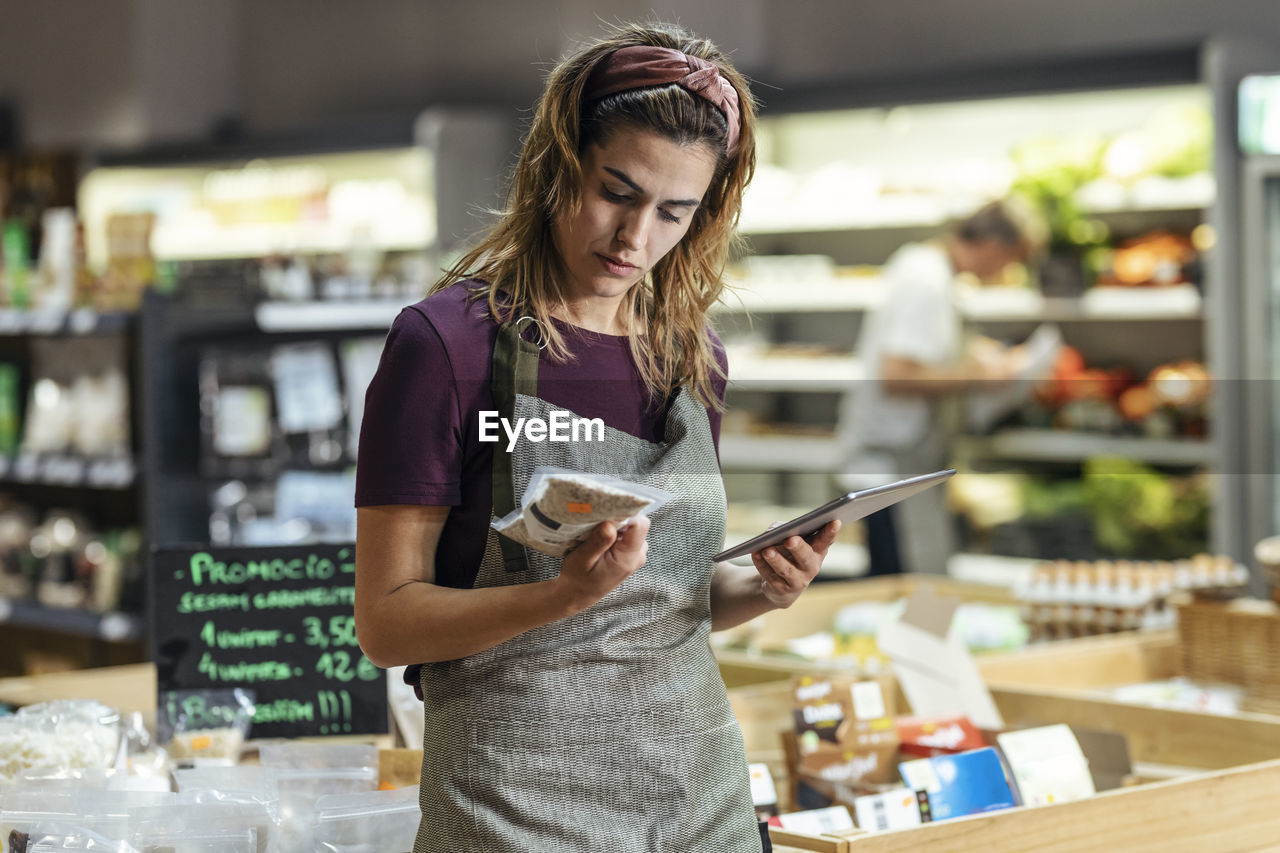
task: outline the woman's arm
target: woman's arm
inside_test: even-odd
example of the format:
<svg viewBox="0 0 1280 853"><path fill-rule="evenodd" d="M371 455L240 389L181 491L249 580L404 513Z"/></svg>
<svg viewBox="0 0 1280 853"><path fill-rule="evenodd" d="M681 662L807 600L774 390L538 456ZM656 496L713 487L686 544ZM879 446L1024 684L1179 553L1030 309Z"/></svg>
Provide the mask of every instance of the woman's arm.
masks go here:
<svg viewBox="0 0 1280 853"><path fill-rule="evenodd" d="M752 554L753 567L738 566L728 563L718 563L711 584L712 631L731 628L773 609L787 608L796 600L817 574L840 528L840 521L832 521L818 533L811 544L798 536L792 536L782 544Z"/></svg>
<svg viewBox="0 0 1280 853"><path fill-rule="evenodd" d="M646 561L648 520L635 523L619 537L613 524L598 524L587 541L564 557L560 576L550 581L477 589L454 589L433 584L436 550L450 507L378 506L359 508L357 519L355 610L357 636L363 653L380 667L459 659L489 649L531 629L582 611L609 592Z"/></svg>

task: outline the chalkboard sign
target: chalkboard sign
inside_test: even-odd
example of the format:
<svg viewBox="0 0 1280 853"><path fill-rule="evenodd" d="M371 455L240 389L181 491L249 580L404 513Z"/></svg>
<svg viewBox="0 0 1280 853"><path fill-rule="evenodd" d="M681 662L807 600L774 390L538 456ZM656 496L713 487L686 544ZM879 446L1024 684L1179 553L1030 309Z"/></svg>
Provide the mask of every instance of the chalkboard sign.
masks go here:
<svg viewBox="0 0 1280 853"><path fill-rule="evenodd" d="M174 690L247 688L256 694L256 707L251 737L266 738L387 732L388 724L386 674L363 656L357 644L354 619L354 547L316 544L312 546L216 548L154 548L150 635L160 693Z"/></svg>

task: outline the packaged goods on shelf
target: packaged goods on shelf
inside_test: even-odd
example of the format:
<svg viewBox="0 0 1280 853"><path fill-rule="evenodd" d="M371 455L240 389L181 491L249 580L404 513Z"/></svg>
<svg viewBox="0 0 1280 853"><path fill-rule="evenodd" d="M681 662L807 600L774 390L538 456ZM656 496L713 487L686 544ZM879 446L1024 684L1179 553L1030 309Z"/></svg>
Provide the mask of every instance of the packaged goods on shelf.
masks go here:
<svg viewBox="0 0 1280 853"><path fill-rule="evenodd" d="M127 457L131 451L129 385L125 370L125 342L122 338L94 337L67 340L41 339L32 342L32 381L21 445L22 451L29 453L72 453L87 457Z"/></svg>
<svg viewBox="0 0 1280 853"><path fill-rule="evenodd" d="M119 610L138 611L142 606L141 537L135 529L103 530L91 525L81 514L58 510L47 511L42 519L35 509L0 495L0 595L13 601L32 600L48 608L70 608L100 613Z"/></svg>
<svg viewBox="0 0 1280 853"><path fill-rule="evenodd" d="M255 352L237 352L212 348L201 358L199 376L201 406L202 468L209 474L224 470L233 476L238 469L250 473L266 473L273 464L272 454L280 454L282 438L274 427L272 385L268 361L262 354Z"/></svg>
<svg viewBox="0 0 1280 853"><path fill-rule="evenodd" d="M331 470L354 461L364 393L381 353L381 339L355 338L337 343L322 341L292 343L278 346L210 347L202 353L199 371L202 434L201 471L208 476L270 478L287 468Z"/></svg>
<svg viewBox="0 0 1280 853"><path fill-rule="evenodd" d="M285 470L272 482L256 483L234 480L222 484L211 492L209 532L211 544L252 546L355 541L355 515L350 496L354 493L354 469L338 472Z"/></svg>

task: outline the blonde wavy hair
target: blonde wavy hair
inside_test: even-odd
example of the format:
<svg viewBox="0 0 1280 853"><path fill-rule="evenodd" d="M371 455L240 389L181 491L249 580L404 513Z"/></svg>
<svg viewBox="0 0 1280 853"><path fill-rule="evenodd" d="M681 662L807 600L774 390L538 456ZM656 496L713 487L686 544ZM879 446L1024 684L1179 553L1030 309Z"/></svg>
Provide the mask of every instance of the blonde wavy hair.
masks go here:
<svg viewBox="0 0 1280 853"><path fill-rule="evenodd" d="M718 168L684 238L628 293L627 329L632 357L655 400L665 400L676 388L685 387L705 406L721 406L712 389L713 377L724 376L712 351L706 314L725 289L722 271L738 236L735 231L744 191L755 169L755 105L746 80L714 44L669 24L627 24L564 58L551 72L523 144L504 208L498 223L431 288L434 293L461 280L478 279L470 298L487 299L490 316L501 323L526 314L535 316L551 356L563 362L572 358L549 312L564 301L565 269L553 243L552 226L559 218L576 214L581 203L582 154L590 144L603 144L620 128L653 131L681 145L703 145L716 154ZM727 125L724 115L709 102L675 84L623 91L584 105L581 93L596 62L621 47L654 46L678 50L713 63L738 93L741 121L738 143L733 153L726 152Z"/></svg>

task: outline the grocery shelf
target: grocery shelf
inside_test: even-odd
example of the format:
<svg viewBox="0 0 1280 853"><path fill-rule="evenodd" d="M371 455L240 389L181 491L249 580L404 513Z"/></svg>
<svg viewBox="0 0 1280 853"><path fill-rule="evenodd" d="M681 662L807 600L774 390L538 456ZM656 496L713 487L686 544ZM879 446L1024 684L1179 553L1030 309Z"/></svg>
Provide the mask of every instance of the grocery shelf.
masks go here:
<svg viewBox="0 0 1280 853"><path fill-rule="evenodd" d="M731 349L729 356L730 364L729 391L804 391L842 393L849 390L851 383L863 377L861 366L856 356L805 357L791 356L751 356L735 357Z"/></svg>
<svg viewBox="0 0 1280 853"><path fill-rule="evenodd" d="M740 230L745 236L911 229L941 229L951 220L947 201L916 198L903 200L880 212L864 210L841 217L778 219L752 216L749 203ZM1174 179L1146 178L1131 186L1119 185L1086 187L1078 198L1082 211L1091 215L1164 214L1206 210L1213 202L1216 193L1212 176L1203 174Z"/></svg>
<svg viewBox="0 0 1280 853"><path fill-rule="evenodd" d="M73 309L24 309L2 308L0 312L0 336L14 336L35 335L39 336L120 334L126 331L134 321L135 313L126 311L112 312L99 312L89 308Z"/></svg>
<svg viewBox="0 0 1280 853"><path fill-rule="evenodd" d="M127 489L134 484L137 474L137 466L131 457L89 457L72 454L52 453L39 454L25 453L14 457L0 456L0 484L28 483L41 485L110 490Z"/></svg>
<svg viewBox="0 0 1280 853"><path fill-rule="evenodd" d="M113 642L130 642L139 640L144 632L144 620L138 615L120 612L97 613L79 609L47 607L34 602L0 596L0 624L43 630L77 636L95 638Z"/></svg>
<svg viewBox="0 0 1280 853"><path fill-rule="evenodd" d="M971 436L962 438L958 447L967 456L1016 460L1056 462L1079 462L1095 456L1120 456L1149 464L1193 467L1212 463L1212 446L1208 441L1196 439L1157 439L1044 429L1010 429L988 436Z"/></svg>
<svg viewBox="0 0 1280 853"><path fill-rule="evenodd" d="M833 436L783 435L756 435L727 433L720 436L719 453L722 466L726 468L807 472L834 472L838 467L840 459L839 441Z"/></svg>
<svg viewBox="0 0 1280 853"><path fill-rule="evenodd" d="M287 248L290 253L307 254L338 254L349 250L356 241L349 226L339 223L313 223L305 226L281 222L274 226L255 223L214 229L194 229L158 228L153 238L153 247L156 257L169 261L237 259L271 256ZM434 239L432 223L410 217L393 227L382 227L369 234L367 245L371 249L384 252L425 250Z"/></svg>
<svg viewBox="0 0 1280 853"><path fill-rule="evenodd" d="M939 212L931 210L907 212L898 215L850 217L846 219L830 219L748 222L739 228L743 236L757 236L791 234L887 230L894 229L938 229L947 223L949 217Z"/></svg>
<svg viewBox="0 0 1280 853"><path fill-rule="evenodd" d="M712 313L732 313L744 311L773 312L815 312L868 310L879 305L884 300L885 284L881 278L874 276L848 278L751 281L732 282L728 293L712 309Z"/></svg>
<svg viewBox="0 0 1280 853"><path fill-rule="evenodd" d="M1166 287L1093 287L1080 298L1044 297L1032 290L992 288L964 290L957 299L962 316L971 321L1005 322L1147 321L1198 320L1203 318L1202 300L1198 291L1190 285Z"/></svg>
<svg viewBox="0 0 1280 853"><path fill-rule="evenodd" d="M1056 322L1197 320L1203 317L1202 297L1191 284L1167 287L1094 287L1079 298L1045 297L1033 290L1025 288L965 288L957 294L958 311L966 320L992 322ZM852 284L837 280L755 283L738 285L737 298L731 296L712 310L723 313L742 311L773 313L865 311L879 306L885 298L886 286L881 278L864 278Z"/></svg>
<svg viewBox="0 0 1280 853"><path fill-rule="evenodd" d="M255 307L255 318L260 330L267 332L301 332L352 329L387 330L407 303L401 300L383 300L353 301L265 302Z"/></svg>

